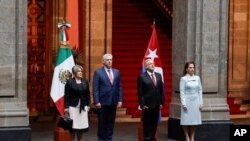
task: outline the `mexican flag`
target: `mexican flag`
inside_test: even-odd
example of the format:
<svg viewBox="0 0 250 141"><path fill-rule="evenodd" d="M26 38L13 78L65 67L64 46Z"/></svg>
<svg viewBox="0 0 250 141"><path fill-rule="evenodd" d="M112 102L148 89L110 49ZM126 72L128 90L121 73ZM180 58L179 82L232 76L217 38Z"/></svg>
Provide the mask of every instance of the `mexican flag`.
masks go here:
<svg viewBox="0 0 250 141"><path fill-rule="evenodd" d="M67 35L67 31L66 31L70 24L68 23L64 23L66 24L59 23L58 26L60 29L61 30L60 35L60 39L61 43L60 47L58 51L58 54L55 66L54 71L52 82L50 95L56 106L60 114L60 115L64 115L64 89L66 82L67 73L69 72L72 73L72 67L75 65L73 57L70 46L69 47Z"/></svg>
<svg viewBox="0 0 250 141"><path fill-rule="evenodd" d="M64 89L66 82L66 77L65 75L67 71L70 71L72 74L71 70L74 65L75 65L70 47L60 47L58 53L58 55L55 68L54 71L52 82L51 90L50 94L60 114L60 115L64 115Z"/></svg>

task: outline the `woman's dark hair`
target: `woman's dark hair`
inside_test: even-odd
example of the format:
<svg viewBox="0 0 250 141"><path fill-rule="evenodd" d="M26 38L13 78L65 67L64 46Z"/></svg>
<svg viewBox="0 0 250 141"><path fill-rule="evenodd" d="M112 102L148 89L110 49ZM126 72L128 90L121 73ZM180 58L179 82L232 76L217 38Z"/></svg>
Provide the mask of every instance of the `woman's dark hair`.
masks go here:
<svg viewBox="0 0 250 141"><path fill-rule="evenodd" d="M186 69L190 66L188 65L193 64L195 68L195 63L193 61L189 61L185 63L183 72L183 76L186 75L187 71L186 73Z"/></svg>

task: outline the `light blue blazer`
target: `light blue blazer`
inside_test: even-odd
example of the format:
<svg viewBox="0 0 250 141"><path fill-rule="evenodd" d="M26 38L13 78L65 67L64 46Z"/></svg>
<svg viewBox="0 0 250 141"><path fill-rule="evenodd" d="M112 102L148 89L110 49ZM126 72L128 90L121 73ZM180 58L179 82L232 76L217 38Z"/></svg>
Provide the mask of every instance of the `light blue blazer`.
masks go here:
<svg viewBox="0 0 250 141"><path fill-rule="evenodd" d="M200 105L204 104L203 103L202 96L202 89L201 82L199 76L194 75L192 76L188 75L183 76L180 81L180 96L181 104L185 106L186 106L187 109L185 111L182 106L181 109L180 125L198 125L202 124L201 117Z"/></svg>
<svg viewBox="0 0 250 141"><path fill-rule="evenodd" d="M181 104L183 105L187 105L187 100L186 102L187 97L188 97L194 94L198 96L198 101L196 101L200 104L203 104L202 92L202 88L201 84L200 77L196 75L191 76L187 74L188 75L183 76L180 81L180 96Z"/></svg>

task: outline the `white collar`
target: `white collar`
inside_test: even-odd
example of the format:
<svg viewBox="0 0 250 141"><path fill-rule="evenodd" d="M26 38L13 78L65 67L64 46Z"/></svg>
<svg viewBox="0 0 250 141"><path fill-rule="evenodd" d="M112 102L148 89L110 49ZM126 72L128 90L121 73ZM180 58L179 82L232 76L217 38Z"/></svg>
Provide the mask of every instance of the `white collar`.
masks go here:
<svg viewBox="0 0 250 141"><path fill-rule="evenodd" d="M104 67L104 68L107 73L109 69L112 73L112 68L110 68Z"/></svg>
<svg viewBox="0 0 250 141"><path fill-rule="evenodd" d="M194 75L186 74L187 77L194 77L196 75L192 74Z"/></svg>
<svg viewBox="0 0 250 141"><path fill-rule="evenodd" d="M152 72L147 71L147 72L149 75L150 77L153 73L154 76L154 72L150 73Z"/></svg>

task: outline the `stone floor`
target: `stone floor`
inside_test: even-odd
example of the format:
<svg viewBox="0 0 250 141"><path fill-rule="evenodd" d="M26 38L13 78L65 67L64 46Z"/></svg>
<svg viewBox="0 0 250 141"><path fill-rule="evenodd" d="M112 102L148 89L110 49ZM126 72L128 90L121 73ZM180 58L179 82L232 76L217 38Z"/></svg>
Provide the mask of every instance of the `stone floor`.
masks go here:
<svg viewBox="0 0 250 141"><path fill-rule="evenodd" d="M136 123L131 122L127 123L122 123L118 122L120 123L116 123L115 127L114 136L114 141L136 141L138 137L137 134L139 123L136 122ZM55 125L54 121L43 121L41 122L36 122L31 125L32 131L32 141L53 141L53 133ZM97 141L96 132L97 134L97 122L93 121L91 122L90 123L90 128L88 132L86 133L84 133L84 141ZM167 122L164 121L159 124L158 133L159 141L166 141L167 139Z"/></svg>
<svg viewBox="0 0 250 141"><path fill-rule="evenodd" d="M32 123L31 126L32 131L31 140L34 141L53 141L54 137L53 132L54 132L55 122L54 120L45 120L41 121L37 121ZM137 141L138 137L137 133L139 124L138 122L131 122L125 123L118 122L115 126L114 137L113 141ZM85 133L84 136L84 141L97 141L96 132L97 134L97 123L94 119L94 121L90 121L90 127L89 132ZM167 138L167 121L162 121L164 122L159 123L158 130L158 141L169 141ZM232 119L233 124L250 124L250 119Z"/></svg>

